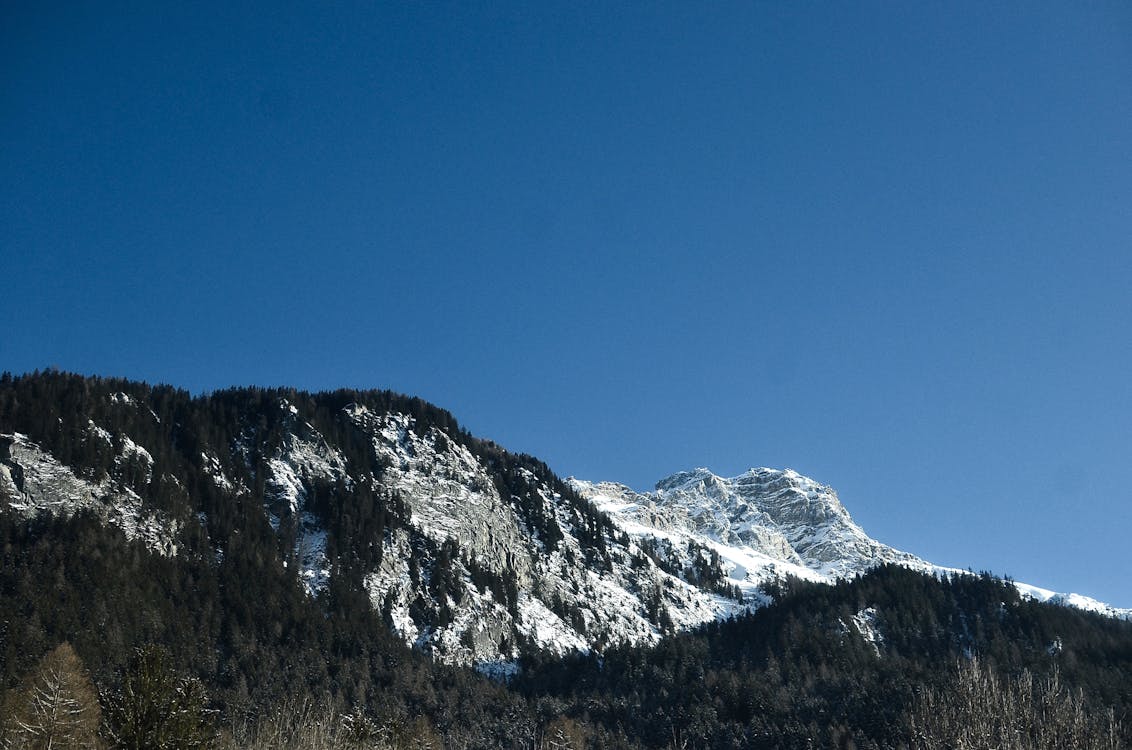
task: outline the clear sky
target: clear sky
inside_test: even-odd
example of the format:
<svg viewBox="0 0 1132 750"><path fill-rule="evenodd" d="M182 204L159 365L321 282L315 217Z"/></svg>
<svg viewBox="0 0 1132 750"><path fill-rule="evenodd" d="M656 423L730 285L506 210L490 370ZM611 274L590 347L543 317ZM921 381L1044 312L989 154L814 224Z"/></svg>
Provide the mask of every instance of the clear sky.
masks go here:
<svg viewBox="0 0 1132 750"><path fill-rule="evenodd" d="M1132 607L1132 28L1132 3L1108 2L663 3L238 3L3 3L0 20L0 370L62 369L172 383L197 392L237 384L394 388L446 406L473 432L543 458L559 473L647 488L670 472L702 465L729 476L753 466L791 467L837 488L850 511L873 537L942 564L986 570Z"/></svg>

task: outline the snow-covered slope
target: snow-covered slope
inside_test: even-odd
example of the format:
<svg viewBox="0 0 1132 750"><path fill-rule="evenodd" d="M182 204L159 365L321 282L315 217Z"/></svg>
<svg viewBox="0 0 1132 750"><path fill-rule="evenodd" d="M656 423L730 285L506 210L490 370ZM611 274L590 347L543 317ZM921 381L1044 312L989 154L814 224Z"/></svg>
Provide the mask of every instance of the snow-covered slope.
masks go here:
<svg viewBox="0 0 1132 750"><path fill-rule="evenodd" d="M704 468L680 472L658 482L653 493L637 493L623 485L607 482L598 483L570 480L575 489L609 514L616 524L640 542L658 538L676 546L697 542L715 551L724 562L730 579L745 593L757 592L761 585L786 575L827 583L857 575L881 564L895 564L936 575L965 575L965 571L938 566L873 540L854 522L833 489L788 469L754 468L734 478L721 478ZM1120 609L1077 594L1061 594L1024 583L1014 583L1025 597L1132 620L1132 609Z"/></svg>
<svg viewBox="0 0 1132 750"><path fill-rule="evenodd" d="M476 664L485 669L506 671L520 652L532 649L559 655L619 643L653 642L666 630L689 627L733 612L745 605L694 586L676 571L667 571L630 537L613 538L599 534L605 554L597 554L581 527L588 522L574 505L527 469L519 469L511 485L524 488L523 495L502 496L487 467L466 448L434 427L422 432L414 428L413 419L404 413L377 414L354 404L345 409L350 419L371 436L375 453L387 465L377 480L388 492L400 496L412 511L407 525L390 533L381 565L365 578L374 606L385 612L399 635L448 662ZM549 539L526 522L533 504L534 514L550 519L547 524L560 530L561 538ZM482 584L483 576L515 585L512 597ZM435 586L435 578L444 571L444 587Z"/></svg>
<svg viewBox="0 0 1132 750"><path fill-rule="evenodd" d="M852 519L833 490L793 471L758 468L732 478L722 478L703 468L678 473L658 482L653 493L638 493L621 484L570 480L577 491L607 512L621 528L636 537L666 539L683 546L692 541L714 550L726 564L729 578L745 592L752 592L765 583L788 575L816 581L828 582L862 573L883 563L896 563L923 570L934 569L929 563L871 539Z"/></svg>
<svg viewBox="0 0 1132 750"><path fill-rule="evenodd" d="M352 489L353 481L347 473L345 459L308 423L299 419L295 407L284 401L280 405L287 428L286 437L276 456L268 459L266 467L264 507L272 527L278 532L285 521L293 528L295 556L300 566L299 577L308 592L313 595L326 588L330 577L329 562L326 552L327 534L315 514L307 509L312 482L320 480L340 484L347 490ZM240 446L247 462L246 445Z"/></svg>
<svg viewBox="0 0 1132 750"><path fill-rule="evenodd" d="M1118 608L1083 595L1074 593L1060 593L1021 582L1014 582L1015 587L1025 596L1047 603L1071 607L1104 615L1128 620L1132 620L1132 608Z"/></svg>

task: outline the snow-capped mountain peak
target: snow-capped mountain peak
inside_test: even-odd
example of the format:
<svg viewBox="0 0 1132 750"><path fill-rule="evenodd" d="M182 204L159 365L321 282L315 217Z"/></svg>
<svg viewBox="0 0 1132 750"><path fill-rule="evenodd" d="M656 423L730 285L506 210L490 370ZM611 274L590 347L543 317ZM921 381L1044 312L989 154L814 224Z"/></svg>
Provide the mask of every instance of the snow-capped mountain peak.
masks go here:
<svg viewBox="0 0 1132 750"><path fill-rule="evenodd" d="M754 569L747 565L743 582L757 585L785 573L822 581L851 576L886 562L898 562L926 569L929 564L873 540L854 522L833 489L789 469L753 468L733 478L720 477L704 467L677 473L657 482L654 493L635 493L620 485L573 482L580 493L593 499L616 520L644 534L649 526L661 531L709 543L733 557L755 555L767 561Z"/></svg>
<svg viewBox="0 0 1132 750"><path fill-rule="evenodd" d="M833 489L789 469L754 468L728 479L702 467L676 473L657 482L653 492L638 493L624 485L608 482L594 483L570 479L576 490L610 515L617 525L638 540L661 538L675 542L674 546L701 544L718 553L729 579L746 595L757 595L763 585L785 575L830 583L859 574L883 564L895 564L937 575L966 574L962 571L938 566L872 539L852 518ZM1132 620L1132 610L1119 609L1076 594L1061 594L1023 583L1014 584L1024 596Z"/></svg>

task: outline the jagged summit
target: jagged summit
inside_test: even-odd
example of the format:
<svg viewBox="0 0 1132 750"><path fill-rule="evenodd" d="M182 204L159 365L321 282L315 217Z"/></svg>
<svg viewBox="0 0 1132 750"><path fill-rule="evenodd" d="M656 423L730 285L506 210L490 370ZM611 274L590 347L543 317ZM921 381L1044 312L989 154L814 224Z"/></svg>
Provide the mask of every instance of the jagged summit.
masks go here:
<svg viewBox="0 0 1132 750"><path fill-rule="evenodd" d="M705 469L679 473L657 484L657 499L660 504L682 510L695 525L694 529L727 544L765 544L764 540L773 540L771 551L783 551L785 561L801 564L822 576L845 577L885 562L922 562L873 540L854 522L833 489L789 469L755 468L733 478L720 477Z"/></svg>
<svg viewBox="0 0 1132 750"><path fill-rule="evenodd" d="M714 473L709 467L697 467L690 470L680 471L659 480L655 485L655 490L663 490L681 488L691 484L701 484L705 486L718 486L739 483L749 479L764 480L769 477L790 480L798 480L812 483L812 481L790 468L778 469L763 467L753 467L735 477L725 478Z"/></svg>
<svg viewBox="0 0 1132 750"><path fill-rule="evenodd" d="M724 478L703 467L676 473L657 482L654 493L637 493L620 484L573 481L575 487L613 517L620 525L642 535L661 533L668 537L708 544L730 565L729 577L746 589L756 588L767 581L787 574L814 580L831 580L855 575L883 563L896 562L921 569L932 567L926 562L873 540L854 522L833 489L789 469L753 468L735 477Z"/></svg>
<svg viewBox="0 0 1132 750"><path fill-rule="evenodd" d="M719 555L729 578L743 591L755 595L763 584L785 575L826 582L851 577L883 564L895 564L934 574L964 574L961 570L939 566L874 540L855 522L833 489L791 469L753 468L732 478L721 477L704 466L675 473L657 482L653 492L639 493L620 483L570 480L576 489L610 515L618 525L642 539L657 536L673 541L704 544ZM1064 594L1023 583L1014 584L1027 597L1127 619L1132 618L1132 609L1122 609L1076 594Z"/></svg>

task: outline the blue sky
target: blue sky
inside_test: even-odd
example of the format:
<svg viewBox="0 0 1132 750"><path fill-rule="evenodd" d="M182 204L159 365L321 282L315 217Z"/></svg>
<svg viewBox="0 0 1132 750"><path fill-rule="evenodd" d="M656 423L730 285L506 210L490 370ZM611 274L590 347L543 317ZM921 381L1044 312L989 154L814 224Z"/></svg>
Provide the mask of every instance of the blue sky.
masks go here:
<svg viewBox="0 0 1132 750"><path fill-rule="evenodd" d="M1132 13L1128 3L491 3L477 4L365 3L321 4L5 4L0 12L0 331L0 369L19 372L48 367L174 383L197 392L237 384L394 388L446 406L474 432L543 458L561 474L647 487L669 473L703 464L727 476L754 466L789 466L836 487L852 514L877 538L940 563L988 570L1132 607L1126 550L1132 526Z"/></svg>

